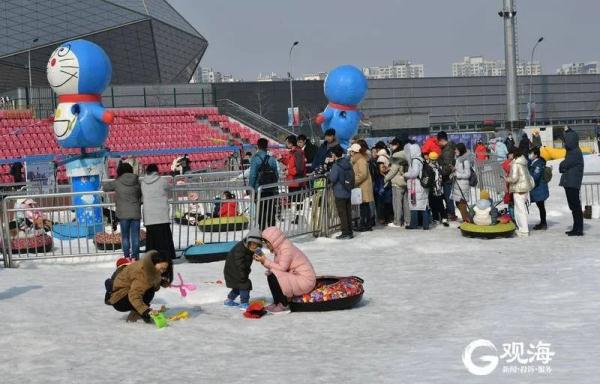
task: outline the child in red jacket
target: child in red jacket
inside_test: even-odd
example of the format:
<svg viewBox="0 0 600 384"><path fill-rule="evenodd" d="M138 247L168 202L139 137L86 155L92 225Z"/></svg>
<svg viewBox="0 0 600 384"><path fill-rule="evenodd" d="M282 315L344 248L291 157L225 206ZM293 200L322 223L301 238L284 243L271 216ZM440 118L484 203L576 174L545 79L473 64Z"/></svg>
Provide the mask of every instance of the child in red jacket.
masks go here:
<svg viewBox="0 0 600 384"><path fill-rule="evenodd" d="M224 201L220 203L219 213L219 217L232 217L237 215L237 203L234 201L225 201L228 200L232 200L236 198L232 193L228 191L224 191L222 197Z"/></svg>

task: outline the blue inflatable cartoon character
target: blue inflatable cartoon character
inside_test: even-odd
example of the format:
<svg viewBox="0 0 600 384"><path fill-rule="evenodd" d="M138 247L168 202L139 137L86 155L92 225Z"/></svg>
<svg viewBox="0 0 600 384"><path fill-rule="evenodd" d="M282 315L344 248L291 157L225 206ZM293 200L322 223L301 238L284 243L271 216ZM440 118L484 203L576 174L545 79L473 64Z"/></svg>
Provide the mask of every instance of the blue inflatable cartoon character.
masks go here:
<svg viewBox="0 0 600 384"><path fill-rule="evenodd" d="M52 54L47 65L47 77L50 85L59 98L59 103L55 112L54 123L54 132L60 147L67 148L99 147L103 145L108 135L108 126L113 120L112 114L106 111L101 103L101 94L110 82L112 73L112 68L110 60L104 50L94 43L84 40L74 40L61 45Z"/></svg>
<svg viewBox="0 0 600 384"><path fill-rule="evenodd" d="M111 62L104 50L94 43L84 40L75 40L61 44L51 55L47 65L47 78L51 87L58 96L59 100L54 119L54 131L58 144L64 148L82 148L82 156L70 157L65 163L67 174L71 179L73 191L79 193L73 196L73 203L77 206L76 213L78 223L63 224L63 232L58 233L58 226L54 227L54 233L69 237L86 237L103 230L102 211L100 207L100 196L95 192L100 190L100 182L104 167L104 151L93 154L85 153L85 148L101 147L108 137L108 126L113 120L113 115L105 110L101 102L101 94L110 82L112 73Z"/></svg>
<svg viewBox="0 0 600 384"><path fill-rule="evenodd" d="M324 91L329 103L325 110L315 118L316 123L321 125L323 131L332 128L336 130L336 136L342 147L347 148L352 137L356 134L361 117L361 113L358 110L357 106L363 99L367 91L367 80L361 70L351 65L343 65L332 70L328 75L324 84Z"/></svg>

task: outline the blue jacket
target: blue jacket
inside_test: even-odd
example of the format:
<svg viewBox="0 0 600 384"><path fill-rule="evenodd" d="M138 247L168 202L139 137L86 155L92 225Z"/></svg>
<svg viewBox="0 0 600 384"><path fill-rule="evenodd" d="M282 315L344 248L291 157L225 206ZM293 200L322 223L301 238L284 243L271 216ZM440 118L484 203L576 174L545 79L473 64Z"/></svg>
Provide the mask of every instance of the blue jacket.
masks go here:
<svg viewBox="0 0 600 384"><path fill-rule="evenodd" d="M258 150L255 154L251 159L250 164L249 185L256 190L259 187L258 182L258 172L260 167L266 156L270 156L267 162L269 166L273 168L277 174L278 168L276 159L272 156L268 155L264 150Z"/></svg>
<svg viewBox="0 0 600 384"><path fill-rule="evenodd" d="M579 147L579 141L577 133L569 128L564 134L564 138L566 153L565 159L559 164L559 172L562 174L559 185L565 188L571 188L580 189L582 182L584 170L584 162L582 153Z"/></svg>
<svg viewBox="0 0 600 384"><path fill-rule="evenodd" d="M344 184L345 179L344 175L346 171L352 171L353 173L353 168L348 157L344 157L336 161L335 161L328 176L329 181L333 184L333 193L336 198L343 199L347 199L351 198L351 191Z"/></svg>
<svg viewBox="0 0 600 384"><path fill-rule="evenodd" d="M529 167L529 171L534 180L534 189L530 193L530 198L532 202L543 202L549 198L549 191L548 184L544 180L544 172L546 164L545 160L543 158L539 158L530 163Z"/></svg>
<svg viewBox="0 0 600 384"><path fill-rule="evenodd" d="M319 173L319 168L323 168L326 158L331 156L334 148L339 146L338 140L336 140L330 144L325 140L318 148L313 159L311 167L313 171Z"/></svg>

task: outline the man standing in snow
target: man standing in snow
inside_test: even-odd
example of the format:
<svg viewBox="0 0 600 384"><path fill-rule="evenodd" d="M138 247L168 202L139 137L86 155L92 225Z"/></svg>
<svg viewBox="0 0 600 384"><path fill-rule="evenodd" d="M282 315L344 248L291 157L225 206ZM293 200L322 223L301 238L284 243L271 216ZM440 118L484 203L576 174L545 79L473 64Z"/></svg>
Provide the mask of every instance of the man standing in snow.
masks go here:
<svg viewBox="0 0 600 384"><path fill-rule="evenodd" d="M565 233L569 236L583 236L583 216L580 198L580 190L582 183L584 168L584 162L582 153L579 147L579 141L577 133L572 129L567 127L564 134L564 144L566 151L565 159L559 164L559 172L562 174L559 185L565 189L569 208L572 212L573 220L573 225L572 230Z"/></svg>
<svg viewBox="0 0 600 384"><path fill-rule="evenodd" d="M456 221L455 208L454 203L451 198L453 186L453 182L450 176L454 170L455 162L455 151L454 144L448 141L447 132L441 131L437 135L438 143L442 149L442 152L438 162L440 166L442 175L442 184L444 195L444 199L446 206L448 217L451 221Z"/></svg>

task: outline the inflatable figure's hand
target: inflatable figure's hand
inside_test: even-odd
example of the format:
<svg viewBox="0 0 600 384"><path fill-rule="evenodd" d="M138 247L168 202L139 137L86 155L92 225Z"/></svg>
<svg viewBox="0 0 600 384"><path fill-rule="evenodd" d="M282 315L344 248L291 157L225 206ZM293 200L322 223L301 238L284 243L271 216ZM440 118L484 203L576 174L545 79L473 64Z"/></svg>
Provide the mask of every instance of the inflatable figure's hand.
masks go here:
<svg viewBox="0 0 600 384"><path fill-rule="evenodd" d="M102 121L107 124L112 124L114 120L114 115L110 112L104 112L103 116L102 117Z"/></svg>
<svg viewBox="0 0 600 384"><path fill-rule="evenodd" d="M325 121L325 117L321 114L318 114L315 118L315 123L320 125L321 124Z"/></svg>

